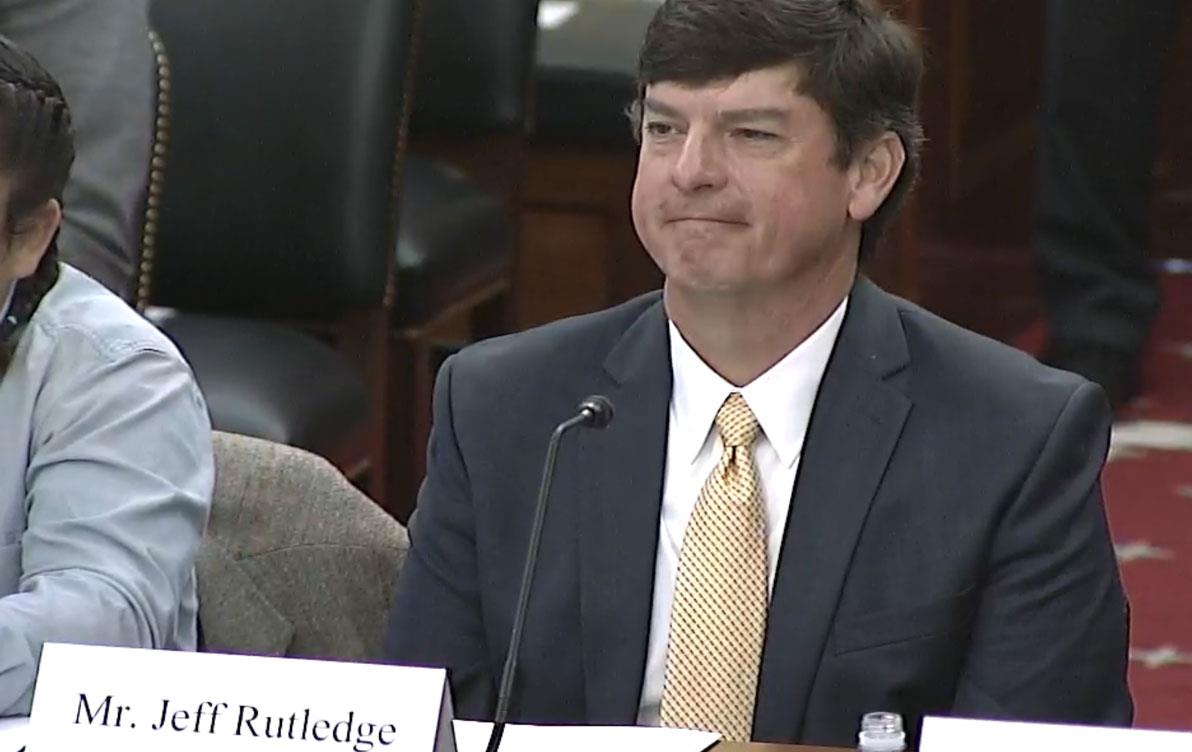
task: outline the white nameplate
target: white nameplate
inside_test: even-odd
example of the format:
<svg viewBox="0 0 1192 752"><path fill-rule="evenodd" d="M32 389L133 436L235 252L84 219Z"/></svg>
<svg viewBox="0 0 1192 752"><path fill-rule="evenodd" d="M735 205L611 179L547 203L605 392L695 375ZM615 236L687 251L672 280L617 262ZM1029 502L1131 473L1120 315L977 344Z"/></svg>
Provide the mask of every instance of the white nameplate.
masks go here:
<svg viewBox="0 0 1192 752"><path fill-rule="evenodd" d="M1078 750L1085 752L1192 752L1192 733L1066 725L991 721L936 717L924 718L919 752L1006 752L1056 752L1060 750Z"/></svg>
<svg viewBox="0 0 1192 752"><path fill-rule="evenodd" d="M29 724L29 752L69 752L116 749L128 752L272 750L320 750L334 752L455 752L451 704L444 670L368 664L54 644L47 644L43 650Z"/></svg>

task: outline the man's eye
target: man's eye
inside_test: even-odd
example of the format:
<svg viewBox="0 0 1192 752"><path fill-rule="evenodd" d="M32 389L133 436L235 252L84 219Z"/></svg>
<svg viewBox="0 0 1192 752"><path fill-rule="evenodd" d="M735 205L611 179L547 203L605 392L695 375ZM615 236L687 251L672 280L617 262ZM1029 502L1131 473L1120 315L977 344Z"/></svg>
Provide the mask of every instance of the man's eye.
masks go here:
<svg viewBox="0 0 1192 752"><path fill-rule="evenodd" d="M657 137L667 136L675 133L675 129L671 124L660 122L648 122L645 127L647 133L652 136Z"/></svg>
<svg viewBox="0 0 1192 752"><path fill-rule="evenodd" d="M739 137L751 141L763 141L774 140L780 137L776 134L760 130L747 128L739 128L734 133Z"/></svg>

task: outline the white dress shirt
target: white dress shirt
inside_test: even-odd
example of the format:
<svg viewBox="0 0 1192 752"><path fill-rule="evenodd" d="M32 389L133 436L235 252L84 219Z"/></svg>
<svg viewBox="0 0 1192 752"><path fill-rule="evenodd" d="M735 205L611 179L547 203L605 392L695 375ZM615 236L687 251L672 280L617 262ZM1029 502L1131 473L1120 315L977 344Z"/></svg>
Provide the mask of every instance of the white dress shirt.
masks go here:
<svg viewBox="0 0 1192 752"><path fill-rule="evenodd" d="M673 321L669 325L670 353L673 377L665 474L647 656L637 723L658 726L660 701L664 682L670 617L683 535L704 483L719 460L723 448L718 432L714 430L714 417L729 393L739 391L758 420L762 430L754 449L766 514L769 585L772 589L795 480L814 401L842 324L847 304L847 297L819 328L780 361L745 387L737 388L711 369L683 338Z"/></svg>

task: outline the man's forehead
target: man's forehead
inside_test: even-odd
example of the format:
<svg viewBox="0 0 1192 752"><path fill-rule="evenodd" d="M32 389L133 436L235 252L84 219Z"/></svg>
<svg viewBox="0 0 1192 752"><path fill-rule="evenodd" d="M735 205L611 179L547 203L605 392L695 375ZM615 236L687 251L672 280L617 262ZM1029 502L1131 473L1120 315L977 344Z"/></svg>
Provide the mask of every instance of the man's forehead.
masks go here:
<svg viewBox="0 0 1192 752"><path fill-rule="evenodd" d="M801 79L801 72L796 64L787 64L750 71L736 76L697 83L681 81L658 81L645 87L645 105L647 109L664 109L685 110L689 108L723 110L767 108L790 108L806 97L797 92Z"/></svg>

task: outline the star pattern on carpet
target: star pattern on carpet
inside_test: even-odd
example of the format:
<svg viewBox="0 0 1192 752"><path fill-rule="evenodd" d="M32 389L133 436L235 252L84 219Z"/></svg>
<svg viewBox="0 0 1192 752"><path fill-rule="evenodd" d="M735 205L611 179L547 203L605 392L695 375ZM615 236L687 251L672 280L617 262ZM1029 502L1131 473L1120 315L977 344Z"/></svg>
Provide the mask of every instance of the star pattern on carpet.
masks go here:
<svg viewBox="0 0 1192 752"><path fill-rule="evenodd" d="M1111 445L1127 447L1141 447L1149 449L1167 449L1192 451L1192 423L1183 423L1176 421L1126 421L1114 424Z"/></svg>
<svg viewBox="0 0 1192 752"><path fill-rule="evenodd" d="M1149 560L1170 560L1174 558L1171 551L1151 544L1145 541L1133 541L1114 545L1116 557L1120 563Z"/></svg>
<svg viewBox="0 0 1192 752"><path fill-rule="evenodd" d="M1192 665L1192 653L1180 651L1175 645L1164 645L1153 649L1131 648L1129 655L1131 661L1139 663L1151 670L1176 666Z"/></svg>
<svg viewBox="0 0 1192 752"><path fill-rule="evenodd" d="M1141 456L1137 453L1149 450L1176 451L1192 451L1192 424L1172 421L1138 420L1118 423L1113 426L1111 435L1110 458L1115 459L1127 456Z"/></svg>
<svg viewBox="0 0 1192 752"><path fill-rule="evenodd" d="M1184 359L1188 360L1192 360L1192 342L1182 341L1169 341L1164 344L1164 349L1175 354Z"/></svg>
<svg viewBox="0 0 1192 752"><path fill-rule="evenodd" d="M1145 459L1149 454L1147 451L1138 447L1125 445L1115 446L1111 444L1106 461L1110 462L1127 459Z"/></svg>
<svg viewBox="0 0 1192 752"><path fill-rule="evenodd" d="M1118 419L1112 429L1111 459L1102 476L1107 516L1114 539L1124 589L1130 600L1132 627L1135 641L1130 652L1129 679L1135 702L1135 722L1141 727L1192 731L1192 613L1189 584L1192 580L1192 507L1192 274L1163 274L1163 307L1153 329L1143 368L1142 395L1117 412Z"/></svg>

